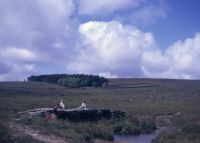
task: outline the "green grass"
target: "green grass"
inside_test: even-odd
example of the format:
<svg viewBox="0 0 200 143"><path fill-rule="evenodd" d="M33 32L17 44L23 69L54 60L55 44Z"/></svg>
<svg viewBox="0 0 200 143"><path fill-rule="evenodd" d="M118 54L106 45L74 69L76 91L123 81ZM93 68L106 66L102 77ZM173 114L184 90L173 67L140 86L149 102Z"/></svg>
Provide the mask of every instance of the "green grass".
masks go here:
<svg viewBox="0 0 200 143"><path fill-rule="evenodd" d="M173 133L174 138L169 141L174 142L177 138L181 141L189 140L192 134L189 133L184 130L178 131L178 129L183 129L187 123L200 123L200 81L190 80L173 80L151 79L110 79L110 88L67 88L52 84L36 82L0 82L0 119L1 123L10 121L16 118L18 111L28 110L33 108L48 107L53 107L58 104L61 98L63 98L67 108L78 107L84 100L89 108L108 108L108 109L125 111L127 115L136 118L140 121L145 118L153 118L158 115L168 114L170 115L179 112L182 114L174 116L170 119L175 129ZM78 129L76 128L89 126L89 124L81 123L77 124L66 122L65 128L59 127L60 123L53 121L48 122L37 119L34 119L32 125L36 127L42 122L42 128L45 132L45 129L55 134L59 134L61 136L65 136L62 131L70 133L71 136L66 136L68 138L72 137L78 139L82 138L89 139L94 136L89 130L83 130L80 137L77 135ZM125 123L123 133L136 132L139 126L134 126L134 124ZM104 129L105 123L92 124L92 130L96 130L97 132L95 136L101 136L101 130ZM160 136L170 137L172 131ZM9 129L5 125L6 132L0 134L9 134ZM199 133L194 133L194 139L198 137ZM113 127L109 126L111 128L107 134L110 135ZM180 137L186 134L183 139ZM146 127L151 127L151 124ZM109 136L104 138L109 139Z"/></svg>
<svg viewBox="0 0 200 143"><path fill-rule="evenodd" d="M182 131L172 130L169 132L165 132L161 133L161 134L157 139L153 140L153 143L199 143L200 138L199 133L190 133Z"/></svg>
<svg viewBox="0 0 200 143"><path fill-rule="evenodd" d="M66 138L75 142L81 142L94 139L100 139L113 141L113 134L112 129L110 125L109 121L100 121L97 123L91 122L80 122L76 123L70 122L66 120L65 121L57 119L52 120L48 120L40 117L41 116L35 116L30 120L25 119L20 121L19 122L19 123L27 125L34 129L39 129L45 134L53 133L54 134L61 137Z"/></svg>

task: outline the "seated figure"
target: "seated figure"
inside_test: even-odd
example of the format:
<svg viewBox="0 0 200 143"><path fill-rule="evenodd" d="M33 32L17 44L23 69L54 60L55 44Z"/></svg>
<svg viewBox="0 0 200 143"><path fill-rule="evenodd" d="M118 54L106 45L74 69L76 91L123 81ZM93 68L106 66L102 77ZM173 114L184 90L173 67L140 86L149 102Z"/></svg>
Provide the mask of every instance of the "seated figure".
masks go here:
<svg viewBox="0 0 200 143"><path fill-rule="evenodd" d="M65 109L65 103L64 105L63 100L62 98L59 105L61 109Z"/></svg>
<svg viewBox="0 0 200 143"><path fill-rule="evenodd" d="M82 102L81 106L76 109L86 109L86 105L85 102Z"/></svg>

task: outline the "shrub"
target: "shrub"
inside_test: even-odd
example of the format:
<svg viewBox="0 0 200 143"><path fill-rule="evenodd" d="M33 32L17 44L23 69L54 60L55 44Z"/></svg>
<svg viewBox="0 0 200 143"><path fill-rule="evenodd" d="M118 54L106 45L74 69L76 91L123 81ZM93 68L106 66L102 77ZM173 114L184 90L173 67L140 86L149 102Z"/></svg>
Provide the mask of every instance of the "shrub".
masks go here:
<svg viewBox="0 0 200 143"><path fill-rule="evenodd" d="M129 135L137 135L141 133L141 132L138 126L130 122L126 121L124 122L122 122L114 125L113 128L114 133L118 134Z"/></svg>
<svg viewBox="0 0 200 143"><path fill-rule="evenodd" d="M140 129L137 127L133 125L134 126L126 126L122 129L121 134L130 135L137 135L141 133Z"/></svg>
<svg viewBox="0 0 200 143"><path fill-rule="evenodd" d="M145 120L141 121L140 126L141 130L145 133L150 133L156 129L156 125L154 121L155 120L149 119L147 120Z"/></svg>
<svg viewBox="0 0 200 143"><path fill-rule="evenodd" d="M89 133L94 137L92 138L96 138L106 140L111 140L112 141L113 140L113 136L112 132L107 131L109 130L104 130L98 127L92 127L94 128L90 128L88 132Z"/></svg>
<svg viewBox="0 0 200 143"><path fill-rule="evenodd" d="M188 123L190 124L185 124L182 129L184 131L188 133L200 133L200 125L198 124L192 123Z"/></svg>
<svg viewBox="0 0 200 143"><path fill-rule="evenodd" d="M118 125L114 125L113 128L114 133L119 134L120 134L123 128L122 124L116 124Z"/></svg>

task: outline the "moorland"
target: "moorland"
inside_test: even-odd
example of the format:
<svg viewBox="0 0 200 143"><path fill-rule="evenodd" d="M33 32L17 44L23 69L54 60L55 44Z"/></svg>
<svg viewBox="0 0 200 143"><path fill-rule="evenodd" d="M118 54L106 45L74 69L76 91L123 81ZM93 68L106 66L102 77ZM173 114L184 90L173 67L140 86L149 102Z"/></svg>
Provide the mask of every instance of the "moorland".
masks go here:
<svg viewBox="0 0 200 143"><path fill-rule="evenodd" d="M200 139L200 80L181 80L159 79L140 79L132 78L122 79L109 79L109 86L105 87L89 87L73 88L61 86L51 83L26 81L20 82L0 82L0 142L10 143L14 142L18 143L23 142L28 142L32 143L45 142L45 140L34 138L31 133L27 134L22 130L28 129L37 131L38 134L44 134L45 138L49 136L57 137L68 142L94 142L113 141L113 136L115 133L133 135L142 134L153 132L157 128L167 128L157 138L152 141L155 143L198 143ZM39 116L21 118L18 112L36 108L53 107L59 103L60 99L63 99L66 106L66 108L74 108L79 106L84 100L86 103L88 108L103 108L113 110L118 110L126 112L126 119L115 121L110 121L104 120L93 123L86 122L80 123L73 123L68 121L55 119L51 120L44 119Z"/></svg>

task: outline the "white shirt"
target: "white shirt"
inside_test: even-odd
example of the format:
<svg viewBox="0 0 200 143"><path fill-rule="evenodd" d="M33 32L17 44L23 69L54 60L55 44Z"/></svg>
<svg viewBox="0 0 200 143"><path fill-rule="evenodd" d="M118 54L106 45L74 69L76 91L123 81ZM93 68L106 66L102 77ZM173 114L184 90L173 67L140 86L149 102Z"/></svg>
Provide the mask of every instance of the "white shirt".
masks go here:
<svg viewBox="0 0 200 143"><path fill-rule="evenodd" d="M81 105L81 107L85 109L86 108L86 104L83 102Z"/></svg>
<svg viewBox="0 0 200 143"><path fill-rule="evenodd" d="M60 102L60 107L64 109L65 107L65 103L64 105L63 101Z"/></svg>
<svg viewBox="0 0 200 143"><path fill-rule="evenodd" d="M80 107L76 108L79 109L86 109L86 104L83 102Z"/></svg>

